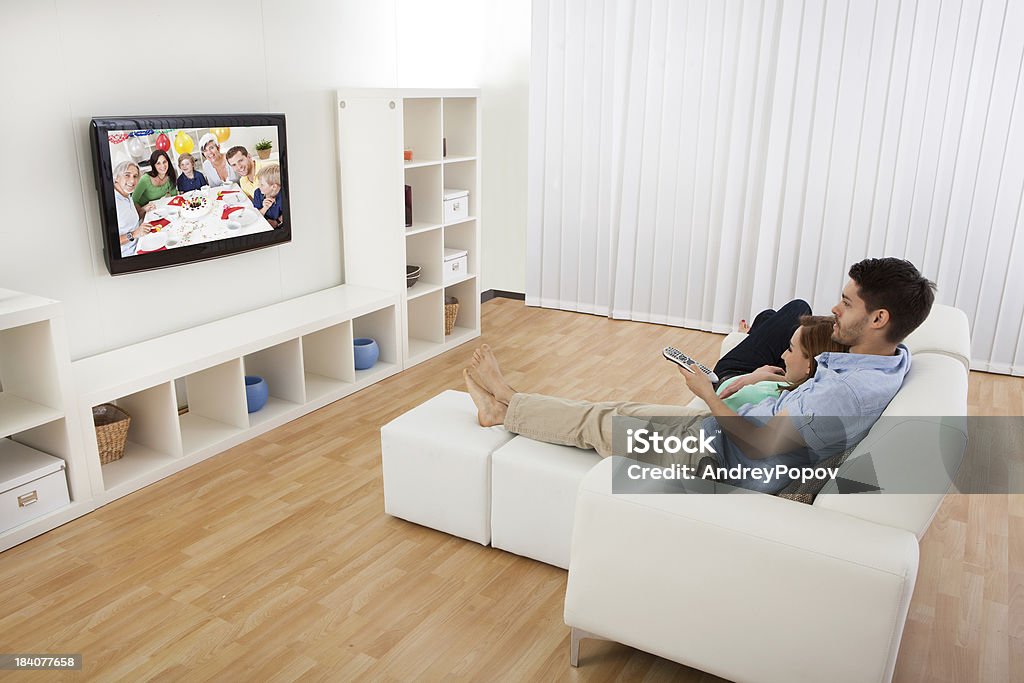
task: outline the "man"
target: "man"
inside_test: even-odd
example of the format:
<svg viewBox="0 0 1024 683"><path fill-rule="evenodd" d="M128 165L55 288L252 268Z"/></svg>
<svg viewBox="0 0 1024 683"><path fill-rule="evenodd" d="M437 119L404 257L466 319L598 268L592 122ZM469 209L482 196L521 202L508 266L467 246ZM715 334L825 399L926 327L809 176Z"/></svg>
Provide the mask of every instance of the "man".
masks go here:
<svg viewBox="0 0 1024 683"><path fill-rule="evenodd" d="M250 156L246 148L242 146L235 146L230 148L226 156L228 163L239 177L238 181L241 188L251 201L253 199L255 191L259 186L256 176L260 164Z"/></svg>
<svg viewBox="0 0 1024 683"><path fill-rule="evenodd" d="M836 319L832 340L850 346L848 354L820 354L816 374L797 389L733 411L719 398L706 374L680 369L690 390L707 403L709 411L699 411L681 406L662 406L631 403L592 403L517 392L505 382L495 358L487 347L479 348L464 376L478 411L478 420L482 426L504 425L509 431L542 441L595 449L604 457L612 453L612 426L614 417L678 416L674 427L679 436L697 436L701 430L715 435L716 458L726 469L740 464L750 475L730 483L765 492L782 490L789 480L767 480L763 474L781 464L794 466L818 463L860 442L899 389L910 366L910 353L900 342L927 318L934 300L935 284L924 278L910 262L893 258L867 259L852 266L839 303L831 310ZM683 455L683 464L696 465L703 453Z"/></svg>
<svg viewBox="0 0 1024 683"><path fill-rule="evenodd" d="M114 169L112 175L115 189L114 196L118 227L121 256L126 257L136 253L139 238L148 233L152 227L149 223L141 223L143 212L132 200L132 194L140 178L140 168L134 161L122 161Z"/></svg>

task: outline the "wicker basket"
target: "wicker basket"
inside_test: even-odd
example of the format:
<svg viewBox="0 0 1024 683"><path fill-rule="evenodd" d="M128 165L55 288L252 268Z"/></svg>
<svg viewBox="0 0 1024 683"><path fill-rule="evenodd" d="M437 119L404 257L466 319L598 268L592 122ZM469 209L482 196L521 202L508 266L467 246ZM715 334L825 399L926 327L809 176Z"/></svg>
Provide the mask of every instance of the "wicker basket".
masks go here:
<svg viewBox="0 0 1024 683"><path fill-rule="evenodd" d="M93 416L101 465L116 461L123 456L131 418L126 412L114 404L108 403L93 407Z"/></svg>
<svg viewBox="0 0 1024 683"><path fill-rule="evenodd" d="M459 303L456 297L448 297L445 299L444 314L444 331L445 335L450 335L453 331L459 308Z"/></svg>

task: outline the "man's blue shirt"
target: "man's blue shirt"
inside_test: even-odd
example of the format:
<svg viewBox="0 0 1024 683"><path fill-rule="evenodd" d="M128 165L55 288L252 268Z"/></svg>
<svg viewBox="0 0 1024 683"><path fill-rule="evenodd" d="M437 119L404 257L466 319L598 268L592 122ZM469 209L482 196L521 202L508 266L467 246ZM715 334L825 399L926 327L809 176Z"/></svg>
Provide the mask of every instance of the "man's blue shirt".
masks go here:
<svg viewBox="0 0 1024 683"><path fill-rule="evenodd" d="M741 407L737 414L763 425L785 410L807 445L807 449L758 460L749 458L733 443L721 434L721 429L714 417L705 419L704 428L709 433L719 432L715 444L720 465L772 469L781 464L793 467L811 466L844 451L862 440L899 390L911 364L911 353L900 343L894 356L826 352L817 356L817 369L814 376L793 391L784 391L778 396ZM745 488L774 493L789 484L789 479L757 480L749 477L731 482Z"/></svg>

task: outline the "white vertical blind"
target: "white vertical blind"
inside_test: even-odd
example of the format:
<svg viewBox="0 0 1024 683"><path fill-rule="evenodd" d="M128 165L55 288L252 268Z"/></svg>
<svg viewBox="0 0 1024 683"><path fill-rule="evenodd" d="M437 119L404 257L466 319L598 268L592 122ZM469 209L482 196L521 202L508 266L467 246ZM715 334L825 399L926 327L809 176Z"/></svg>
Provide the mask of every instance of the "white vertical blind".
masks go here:
<svg viewBox="0 0 1024 683"><path fill-rule="evenodd" d="M530 117L531 128L527 303L722 332L761 309L800 296L823 314L834 304L850 264L864 257L890 255L909 259L939 284L939 301L964 309L972 321L974 366L980 369L1024 375L1024 244L1016 237L1024 219L1024 95L1021 88L1024 53L1024 3L1004 0L766 0L759 2L695 0L535 0Z"/></svg>

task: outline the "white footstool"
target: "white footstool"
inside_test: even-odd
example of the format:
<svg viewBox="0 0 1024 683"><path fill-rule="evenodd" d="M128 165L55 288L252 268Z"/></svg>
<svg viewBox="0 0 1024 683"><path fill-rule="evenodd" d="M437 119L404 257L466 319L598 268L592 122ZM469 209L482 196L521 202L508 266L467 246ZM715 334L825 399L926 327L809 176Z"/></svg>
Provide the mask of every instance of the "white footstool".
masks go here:
<svg viewBox="0 0 1024 683"><path fill-rule="evenodd" d="M491 542L494 547L567 569L569 565L570 548L578 488L586 473L603 459L594 451L549 444L518 436L493 453L491 471Z"/></svg>
<svg viewBox="0 0 1024 683"><path fill-rule="evenodd" d="M481 428L477 421L477 411L468 393L448 390L393 420L381 428L381 443L386 513L486 545L491 539L490 510L491 453L514 437L502 427Z"/></svg>

